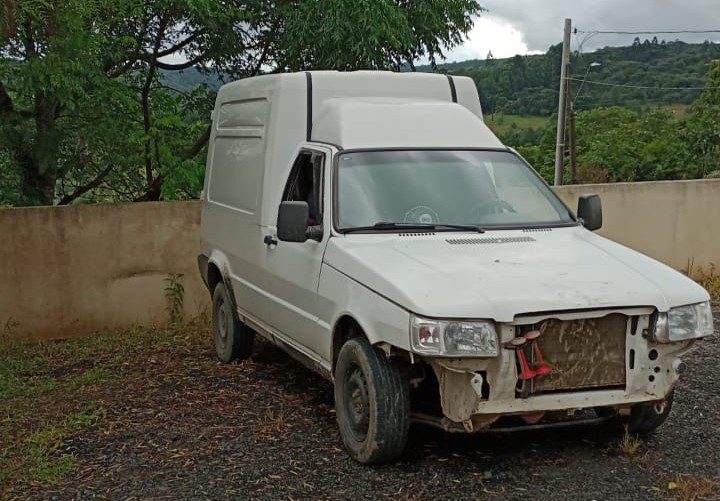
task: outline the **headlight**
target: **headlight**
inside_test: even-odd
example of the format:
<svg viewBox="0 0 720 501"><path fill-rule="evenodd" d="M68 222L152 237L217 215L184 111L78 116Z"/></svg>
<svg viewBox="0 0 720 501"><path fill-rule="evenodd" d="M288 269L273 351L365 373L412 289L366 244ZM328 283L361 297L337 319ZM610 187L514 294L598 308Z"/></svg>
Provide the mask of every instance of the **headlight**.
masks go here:
<svg viewBox="0 0 720 501"><path fill-rule="evenodd" d="M681 341L705 337L713 334L713 320L711 308L709 302L705 302L696 304L673 308L666 314L661 314L658 316L652 338L656 342L664 343Z"/></svg>
<svg viewBox="0 0 720 501"><path fill-rule="evenodd" d="M498 355L498 342L494 323L485 321L473 321L435 320L414 316L411 319L411 344L414 351L422 354L446 356L473 356L492 357Z"/></svg>

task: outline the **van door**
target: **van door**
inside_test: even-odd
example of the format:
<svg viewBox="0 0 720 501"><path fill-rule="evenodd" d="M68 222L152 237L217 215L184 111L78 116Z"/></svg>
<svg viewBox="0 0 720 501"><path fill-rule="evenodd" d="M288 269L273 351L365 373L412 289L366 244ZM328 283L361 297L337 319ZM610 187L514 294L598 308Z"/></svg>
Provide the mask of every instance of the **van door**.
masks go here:
<svg viewBox="0 0 720 501"><path fill-rule="evenodd" d="M309 225L323 225L322 241L308 240L302 243L277 241L275 227L266 227L266 278L265 285L269 300L266 322L286 336L303 351L312 351L315 358L319 357L327 361L330 343L327 327L322 328L318 321L318 300L317 293L322 259L330 233L329 218L325 217L325 181L326 160L330 152L303 148L298 154L293 164L282 195L282 201L306 201L309 206Z"/></svg>

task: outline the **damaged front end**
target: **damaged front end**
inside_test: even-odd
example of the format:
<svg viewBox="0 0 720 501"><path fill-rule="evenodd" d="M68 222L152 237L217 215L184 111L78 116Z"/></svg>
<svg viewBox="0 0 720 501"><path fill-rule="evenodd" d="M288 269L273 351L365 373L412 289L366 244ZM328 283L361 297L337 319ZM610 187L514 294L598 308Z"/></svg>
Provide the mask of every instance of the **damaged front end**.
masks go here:
<svg viewBox="0 0 720 501"><path fill-rule="evenodd" d="M414 414L414 420L453 432L502 431L531 427L550 427L581 422L595 422L620 414L629 414L633 405L653 402L661 411L678 380L682 365L679 358L693 345L693 340L662 344L653 340L653 333L658 317L654 308L621 308L616 309L521 315L511 323L499 324L495 327L498 347L496 356L481 357L423 356L423 361L431 370L431 385L439 398L439 405L422 407Z"/></svg>

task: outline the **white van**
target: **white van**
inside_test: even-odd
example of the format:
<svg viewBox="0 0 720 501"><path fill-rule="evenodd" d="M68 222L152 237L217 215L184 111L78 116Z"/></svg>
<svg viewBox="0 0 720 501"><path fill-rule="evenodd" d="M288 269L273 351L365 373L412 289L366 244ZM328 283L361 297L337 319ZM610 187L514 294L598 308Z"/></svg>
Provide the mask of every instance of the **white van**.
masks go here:
<svg viewBox="0 0 720 501"><path fill-rule="evenodd" d="M517 153L502 144L483 122L477 91L470 78L410 73L324 71L260 76L231 83L220 88L214 110L202 204L200 272L212 295L214 339L218 357L225 362L250 356L255 334L261 335L334 382L337 420L344 444L354 459L366 463L390 461L402 454L411 421L459 432L502 430L614 419L626 422L633 431L648 432L659 426L669 413L684 354L696 339L713 333L708 293L693 281L662 264L592 233L601 226L600 199L595 195L581 196L575 216Z"/></svg>

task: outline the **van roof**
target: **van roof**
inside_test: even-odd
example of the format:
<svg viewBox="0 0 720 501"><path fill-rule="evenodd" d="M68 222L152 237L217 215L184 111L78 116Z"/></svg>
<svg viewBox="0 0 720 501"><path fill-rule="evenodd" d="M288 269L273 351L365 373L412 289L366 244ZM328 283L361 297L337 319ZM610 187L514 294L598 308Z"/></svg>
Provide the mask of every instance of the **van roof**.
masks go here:
<svg viewBox="0 0 720 501"><path fill-rule="evenodd" d="M501 143L481 120L466 108L456 103L427 99L377 98L337 98L324 101L313 124L312 140L337 145L344 149L365 148L421 147L503 147Z"/></svg>
<svg viewBox="0 0 720 501"><path fill-rule="evenodd" d="M471 78L431 73L376 71L363 70L350 72L324 71L272 74L244 79L224 85L218 92L218 103L260 98L270 100L272 108L282 107L282 112L274 114L277 120L271 120L270 128L282 127L284 137L305 135L305 140L332 143L342 148L363 147L410 146L430 146L435 147L456 146L491 147L502 146L484 122L476 86ZM456 103L455 106L440 106L444 104Z"/></svg>

